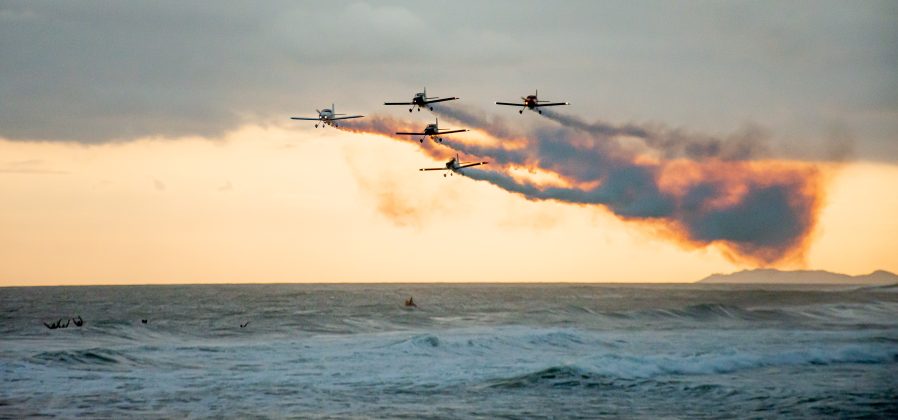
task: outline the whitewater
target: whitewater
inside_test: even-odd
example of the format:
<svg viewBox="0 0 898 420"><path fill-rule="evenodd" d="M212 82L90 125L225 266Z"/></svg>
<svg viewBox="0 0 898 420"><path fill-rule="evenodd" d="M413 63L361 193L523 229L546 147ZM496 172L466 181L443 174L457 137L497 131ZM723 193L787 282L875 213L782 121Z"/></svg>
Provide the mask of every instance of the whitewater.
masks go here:
<svg viewBox="0 0 898 420"><path fill-rule="evenodd" d="M268 285L212 285L0 288L0 418L47 416L105 418L255 417L344 418L572 418L580 417L677 418L786 417L795 418L898 417L898 293L895 287L676 285L383 284L375 285L272 284ZM85 325L51 330L42 324L82 316ZM405 308L402 302L412 295L419 308Z"/></svg>

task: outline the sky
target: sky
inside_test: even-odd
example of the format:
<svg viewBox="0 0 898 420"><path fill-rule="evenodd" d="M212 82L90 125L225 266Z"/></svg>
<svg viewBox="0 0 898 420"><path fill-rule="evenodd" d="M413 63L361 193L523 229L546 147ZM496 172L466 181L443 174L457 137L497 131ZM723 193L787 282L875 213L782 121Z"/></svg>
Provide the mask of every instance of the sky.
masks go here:
<svg viewBox="0 0 898 420"><path fill-rule="evenodd" d="M0 285L250 282L450 282L455 281L690 282L714 273L756 268L821 269L860 275L882 268L898 273L898 75L898 6L893 2L451 2L447 3L334 1L326 3L266 2L0 2ZM340 112L367 115L336 130L289 119L332 105ZM441 128L470 128L471 132L448 136L442 145L391 135L397 128L419 130L439 116ZM429 95L461 97L430 112L383 106L383 102L407 100L426 86ZM494 101L514 101L539 89L540 99L571 102L542 115L494 105ZM463 177L419 172L419 168L439 165L458 152L464 160L491 161Z"/></svg>

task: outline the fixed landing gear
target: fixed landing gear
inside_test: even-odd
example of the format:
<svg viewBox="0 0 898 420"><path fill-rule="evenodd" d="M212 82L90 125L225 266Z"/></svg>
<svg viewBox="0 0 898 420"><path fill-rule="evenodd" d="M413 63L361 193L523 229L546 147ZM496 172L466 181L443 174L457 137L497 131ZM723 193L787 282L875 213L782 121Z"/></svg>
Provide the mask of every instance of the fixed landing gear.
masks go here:
<svg viewBox="0 0 898 420"><path fill-rule="evenodd" d="M523 113L523 109L521 110L519 110L519 114L522 114Z"/></svg>
<svg viewBox="0 0 898 420"><path fill-rule="evenodd" d="M418 141L423 144L424 140L424 138L422 138Z"/></svg>
<svg viewBox="0 0 898 420"><path fill-rule="evenodd" d="M443 139L441 138L437 138L437 141L441 143L442 143Z"/></svg>
<svg viewBox="0 0 898 420"><path fill-rule="evenodd" d="M318 128L319 126L319 124L315 124L315 128Z"/></svg>
<svg viewBox="0 0 898 420"><path fill-rule="evenodd" d="M410 114L413 110L413 108L410 108L409 110Z"/></svg>
<svg viewBox="0 0 898 420"><path fill-rule="evenodd" d="M542 112L541 109L540 111L539 109L538 112L541 116Z"/></svg>
<svg viewBox="0 0 898 420"><path fill-rule="evenodd" d="M429 108L432 112L434 109L433 107L429 107Z"/></svg>

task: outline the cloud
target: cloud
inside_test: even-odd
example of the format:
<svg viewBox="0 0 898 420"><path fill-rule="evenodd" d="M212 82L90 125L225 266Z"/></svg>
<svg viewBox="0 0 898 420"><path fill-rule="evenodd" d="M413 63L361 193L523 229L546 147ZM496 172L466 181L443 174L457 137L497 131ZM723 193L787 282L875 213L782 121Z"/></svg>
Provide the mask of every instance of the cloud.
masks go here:
<svg viewBox="0 0 898 420"><path fill-rule="evenodd" d="M607 115L609 120L665 121L710 132L723 131L747 121L760 121L772 133L790 133L777 139L749 128L742 135L752 138L741 145L755 145L759 136L774 145L796 143L808 146L788 149L791 155L817 158L819 130L834 121L843 121L857 140L859 157L898 160L893 140L898 126L894 96L896 81L888 58L895 55L893 23L879 5L854 6L825 2L808 15L804 9L778 4L784 13L770 12L770 4L728 5L685 9L666 4L614 6L586 3L548 7L541 2L465 2L416 4L403 2L332 2L323 8L278 1L252 5L238 1L192 2L112 3L88 0L61 4L49 1L5 2L0 6L0 98L0 137L21 141L45 140L99 143L148 137L219 136L244 124L285 123L288 116L334 102L347 111L369 114L386 100L428 86L435 92L462 97L463 103L484 105L540 87L576 104L576 113ZM711 138L669 152L689 156L719 153L717 140L725 141L733 158L767 151L738 149L739 141ZM789 48L770 52L771 32L789 37ZM684 134L674 130L642 141L674 141ZM787 14L800 12L805 19L790 19Z"/></svg>
<svg viewBox="0 0 898 420"><path fill-rule="evenodd" d="M166 184L164 183L160 180L154 177L152 179L153 181L153 185L156 190L161 192L166 190Z"/></svg>
<svg viewBox="0 0 898 420"><path fill-rule="evenodd" d="M26 159L28 160L11 161L4 164L0 164L0 174L32 174L55 175L60 175L69 174L69 172L67 171L45 168L43 160L37 159Z"/></svg>
<svg viewBox="0 0 898 420"><path fill-rule="evenodd" d="M459 197L458 192L453 188L442 188L439 192L433 191L422 191L412 188L407 181L408 173L396 173L388 167L361 162L364 158L346 149L344 155L348 164L357 183L365 193L373 199L377 212L398 227L421 228L434 217L441 216L460 210L456 204Z"/></svg>

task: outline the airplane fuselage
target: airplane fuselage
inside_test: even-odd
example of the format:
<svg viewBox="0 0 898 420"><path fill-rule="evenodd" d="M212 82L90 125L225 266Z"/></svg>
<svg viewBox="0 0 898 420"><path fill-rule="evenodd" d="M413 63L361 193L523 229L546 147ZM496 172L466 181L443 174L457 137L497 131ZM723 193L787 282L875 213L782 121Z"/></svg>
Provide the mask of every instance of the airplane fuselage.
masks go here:
<svg viewBox="0 0 898 420"><path fill-rule="evenodd" d="M417 93L412 100L413 104L419 107L426 107L426 97L424 93Z"/></svg>
<svg viewBox="0 0 898 420"><path fill-rule="evenodd" d="M528 95L524 100L524 105L530 109L532 110L533 109L537 107L538 101L537 96L533 95Z"/></svg>
<svg viewBox="0 0 898 420"><path fill-rule="evenodd" d="M542 114L541 107L546 107L564 105L570 105L566 102L560 102L540 101L538 98L538 91L533 94L521 97L521 102L505 102L497 101L496 105L517 106L523 107L517 111L522 115L524 110L528 109Z"/></svg>
<svg viewBox="0 0 898 420"><path fill-rule="evenodd" d="M332 108L325 108L320 110L316 110L318 113L317 117L290 117L294 120L316 121L315 128L327 126L338 127L338 122L341 120L345 120L365 117L361 115L357 115L335 114L335 108L332 104Z"/></svg>
<svg viewBox="0 0 898 420"><path fill-rule="evenodd" d="M420 171L448 171L443 174L444 178L448 175L453 175L455 172L461 175L465 175L462 170L469 167L487 164L489 162L473 162L465 163L461 162L457 155L444 164L444 166L436 168L421 168Z"/></svg>
<svg viewBox="0 0 898 420"><path fill-rule="evenodd" d="M448 134L463 132L468 131L467 129L447 130L440 130L438 126L438 121L435 123L429 124L424 128L422 132L397 132L396 135L416 135L425 136L420 139L421 143L428 137L439 142L443 142L442 141L441 135Z"/></svg>
<svg viewBox="0 0 898 420"><path fill-rule="evenodd" d="M459 98L453 97L440 98L438 97L427 97L426 88L421 92L417 92L412 98L410 102L385 102L384 105L411 105L409 112L415 111L416 107L419 112L423 107L433 111L432 103L441 102L458 99Z"/></svg>
<svg viewBox="0 0 898 420"><path fill-rule="evenodd" d="M319 112L319 120L321 120L323 124L332 125L335 123L332 119L334 115L333 111L330 109L324 109Z"/></svg>

